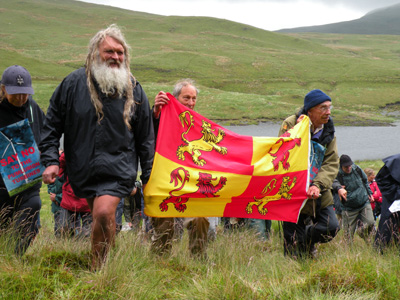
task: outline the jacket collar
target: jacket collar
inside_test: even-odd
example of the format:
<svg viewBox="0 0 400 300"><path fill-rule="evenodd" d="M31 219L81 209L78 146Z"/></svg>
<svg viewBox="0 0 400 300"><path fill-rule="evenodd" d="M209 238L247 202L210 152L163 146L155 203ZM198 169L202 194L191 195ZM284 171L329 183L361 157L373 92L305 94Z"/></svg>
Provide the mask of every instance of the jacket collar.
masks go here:
<svg viewBox="0 0 400 300"><path fill-rule="evenodd" d="M316 140L314 140L322 145L326 145L330 143L333 139L334 137L335 130L332 118L330 116L328 123L324 124L324 127L322 132L318 139Z"/></svg>

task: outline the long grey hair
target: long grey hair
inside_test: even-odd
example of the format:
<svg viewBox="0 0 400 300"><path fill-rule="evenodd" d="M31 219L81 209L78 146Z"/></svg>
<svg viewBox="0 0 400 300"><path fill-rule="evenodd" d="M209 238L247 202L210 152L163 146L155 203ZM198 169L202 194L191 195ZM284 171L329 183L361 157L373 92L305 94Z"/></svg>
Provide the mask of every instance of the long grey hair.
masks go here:
<svg viewBox="0 0 400 300"><path fill-rule="evenodd" d="M99 58L99 47L106 37L111 37L118 41L123 46L125 55L124 58L124 64L132 80L129 80L128 87L125 92L126 96L126 100L124 108L123 117L125 123L129 130L131 130L130 120L135 110L135 103L133 93L133 89L136 84L136 80L130 72L130 66L129 47L121 31L117 25L113 24L107 28L98 32L89 42L88 53L85 66L87 78L87 83L91 97L91 101L95 108L99 123L104 118L103 105L95 88L93 80L92 67L95 60Z"/></svg>

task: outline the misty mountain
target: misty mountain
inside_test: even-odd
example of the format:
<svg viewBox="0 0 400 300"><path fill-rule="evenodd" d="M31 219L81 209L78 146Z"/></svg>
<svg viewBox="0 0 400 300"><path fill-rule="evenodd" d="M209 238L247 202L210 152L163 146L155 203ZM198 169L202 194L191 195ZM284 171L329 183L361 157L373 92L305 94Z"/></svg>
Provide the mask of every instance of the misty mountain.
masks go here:
<svg viewBox="0 0 400 300"><path fill-rule="evenodd" d="M328 33L355 34L369 34L400 35L400 3L392 6L371 11L364 16L356 20L334 23L325 25L301 27L279 30L276 32L287 33L309 32Z"/></svg>

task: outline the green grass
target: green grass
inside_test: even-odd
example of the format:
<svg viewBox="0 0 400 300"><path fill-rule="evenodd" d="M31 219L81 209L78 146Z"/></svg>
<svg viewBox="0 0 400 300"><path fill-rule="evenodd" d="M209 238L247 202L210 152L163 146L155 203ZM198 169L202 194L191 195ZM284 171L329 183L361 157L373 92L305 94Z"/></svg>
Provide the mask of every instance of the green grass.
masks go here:
<svg viewBox="0 0 400 300"><path fill-rule="evenodd" d="M199 83L200 93L197 109L200 113L215 121L225 124L246 124L262 121L280 121L302 105L304 95L313 88L320 88L333 97L333 116L337 125L364 124L378 124L396 121L383 113L398 111L400 66L398 46L400 42L400 36L317 34L278 34L224 20L210 18L166 17L67 0L51 0L12 1L0 0L0 39L1 71L13 63L26 66L32 75L36 99L41 107L46 110L50 96L63 77L84 64L88 40L100 29L112 23L121 26L131 47L131 70L143 86L152 104L159 90L171 91L176 80L189 76ZM9 244L10 238L5 232L0 238L0 299L399 299L399 270L398 249L392 248L383 255L378 255L372 248L357 237L352 248L345 245L341 232L333 242L320 246L317 260L295 261L283 256L283 247L278 224L274 222L274 232L270 241L262 243L246 230L228 234L219 229L217 240L208 246L208 261L193 260L189 255L186 234L181 242L174 244L170 257L159 257L149 252L149 241L141 235L133 233L121 233L107 263L101 271L94 273L89 271L90 241L74 240L59 240L54 237L50 203L45 186L42 190L41 231L23 259L16 258ZM371 167L377 172L382 165L381 161L355 162L363 168Z"/></svg>
<svg viewBox="0 0 400 300"><path fill-rule="evenodd" d="M283 255L282 230L278 222L273 221L271 240L264 242L258 240L254 233L246 229L241 229L231 232L223 232L222 224L217 227L217 239L209 245L207 250L208 260L193 259L188 252L188 237L186 231L182 240L173 244L172 253L168 256L159 256L149 251L149 237L140 232L121 232L117 237L116 245L103 268L95 273L90 271L90 240L60 239L55 238L53 232L53 218L47 187L43 186L41 190L42 203L40 232L23 258L14 257L10 235L3 232L0 238L0 299L182 299L362 299L399 299L400 270L399 251L397 247L389 247L383 255L376 252L372 246L356 235L352 246L345 243L342 231L332 242L318 246L318 257L313 260L296 261ZM377 172L382 165L382 161L356 161L362 168L371 167Z"/></svg>
<svg viewBox="0 0 400 300"><path fill-rule="evenodd" d="M360 166L363 170L366 168L370 168L374 170L376 175L380 169L384 164L382 160L366 160L364 161L356 161L355 163Z"/></svg>
<svg viewBox="0 0 400 300"><path fill-rule="evenodd" d="M398 249L390 247L384 255L377 254L373 248L357 236L351 247L345 243L341 232L333 241L318 248L318 256L316 260L295 261L283 255L283 247L280 229L277 222L273 221L273 234L268 242L260 242L251 231L244 230L228 233L222 231L222 227L218 227L217 239L208 246L208 260L199 260L191 258L187 247L188 239L185 232L182 241L174 243L171 255L159 257L149 251L149 241L141 234L133 232L123 232L118 235L116 245L103 269L94 273L90 271L89 249L91 244L86 240L61 240L54 237L52 231L51 216L48 198L43 198L42 230L24 257L20 259L14 257L11 248L0 248L0 299L7 299L398 299L400 295L398 287L400 280L400 263L398 259ZM0 241L4 244L4 235Z"/></svg>
<svg viewBox="0 0 400 300"><path fill-rule="evenodd" d="M174 84L178 79L190 77L196 80L201 90L198 103L200 113L223 124L253 124L263 121L280 121L301 106L305 94L311 89L320 88L332 96L335 109L333 116L337 125L364 124L379 124L396 121L395 117L386 115L385 105L397 103L390 110L399 110L399 92L398 81L400 74L399 50L400 36L327 34L280 34L225 20L203 17L168 17L137 12L69 0L30 0L12 1L0 0L0 25L2 29L0 48L0 70L12 64L21 64L28 68L33 77L36 101L46 110L49 99L56 85L73 70L83 66L89 40L97 31L112 23L118 24L123 30L131 49L131 68L134 75L143 85L151 103L159 90L171 91Z"/></svg>

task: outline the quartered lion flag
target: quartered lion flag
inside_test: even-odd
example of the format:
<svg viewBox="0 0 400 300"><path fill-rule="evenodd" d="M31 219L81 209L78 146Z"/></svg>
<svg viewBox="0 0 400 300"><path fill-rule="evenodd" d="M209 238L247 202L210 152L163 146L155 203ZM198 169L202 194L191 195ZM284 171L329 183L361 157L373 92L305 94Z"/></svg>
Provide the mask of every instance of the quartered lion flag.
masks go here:
<svg viewBox="0 0 400 300"><path fill-rule="evenodd" d="M168 94L171 103L163 107L160 123L152 173L144 192L145 214L152 217L230 217L264 219L297 222L300 211L305 202L309 179L310 134L308 116L281 137L256 137L239 135L224 128L179 103L172 95Z"/></svg>

